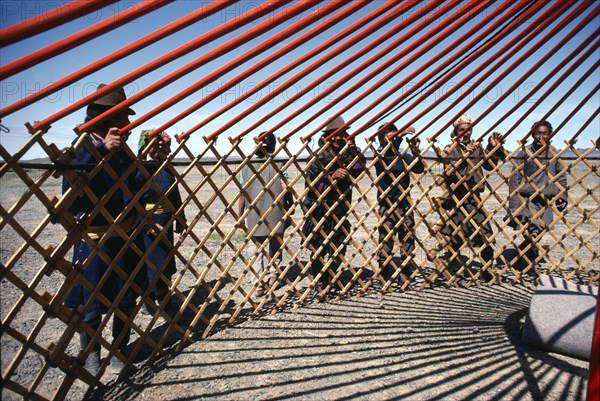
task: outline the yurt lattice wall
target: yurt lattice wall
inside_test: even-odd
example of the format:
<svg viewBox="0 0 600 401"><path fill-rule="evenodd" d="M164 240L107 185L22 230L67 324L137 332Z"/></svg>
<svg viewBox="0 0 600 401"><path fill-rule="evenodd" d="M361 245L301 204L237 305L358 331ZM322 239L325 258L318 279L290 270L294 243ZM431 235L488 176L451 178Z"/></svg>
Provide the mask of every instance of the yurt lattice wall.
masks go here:
<svg viewBox="0 0 600 401"><path fill-rule="evenodd" d="M424 290L451 286L534 285L541 273L596 286L600 279L598 44L600 4L593 1L283 1L148 1L74 1L52 9L42 1L33 8L3 5L2 54L1 165L2 395L42 400L72 398L82 386L104 385L115 357L128 369L141 363L152 365L159 355L179 350L227 326L268 313L375 292ZM102 123L126 114L130 108L137 112L118 128L119 150L111 150L97 130ZM84 122L87 105L96 104L122 87L127 98ZM478 146L462 147L465 135L452 128L456 121L467 123ZM152 155L165 131L171 135L171 150L153 161ZM96 371L85 365L99 343L102 357ZM68 303L75 288L89 295L77 308ZM537 148L535 144L546 119L553 127ZM150 131L147 142L137 150L138 132ZM277 138L270 153L265 145L273 132ZM126 200L117 211L112 203L116 196ZM95 185L100 180L110 183L102 193ZM173 180L166 187L161 179L167 171ZM86 198L85 214L73 213ZM544 220L541 230L530 230L533 223ZM87 251L86 258L75 259L73 252ZM113 322L121 322L121 330L112 333ZM152 216L168 215L160 224ZM395 165L403 173L389 175ZM174 260L176 271L165 272ZM152 258L162 248L162 260ZM256 214L259 224L248 224ZM149 192L158 200L146 201Z"/></svg>

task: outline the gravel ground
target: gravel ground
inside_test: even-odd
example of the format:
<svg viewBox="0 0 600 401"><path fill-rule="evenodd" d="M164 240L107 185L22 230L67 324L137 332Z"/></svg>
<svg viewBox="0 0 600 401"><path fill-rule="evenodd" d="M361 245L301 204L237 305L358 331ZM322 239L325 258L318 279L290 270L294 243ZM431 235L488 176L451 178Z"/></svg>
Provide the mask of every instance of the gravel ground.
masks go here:
<svg viewBox="0 0 600 401"><path fill-rule="evenodd" d="M300 307L290 300L283 312L253 320L246 320L185 347L181 353L170 350L149 368L142 354L137 361L138 371L117 384L108 369L102 378L105 387L94 392L90 399L114 400L269 399L448 399L584 400L588 363L520 345L520 320L530 302L532 291L512 270L496 271L504 279L502 286L445 289L440 286L429 290L419 285L412 291L371 295ZM77 333L66 333L67 325L58 319L49 319L42 305L46 298L33 299L23 288L31 288L39 295L58 295L65 278L61 273L40 271L45 264L38 250L58 246L66 239L63 227L47 222L47 212L39 201L31 200L20 207L14 218L27 233L34 233L38 245L21 248L24 242L21 232L6 225L0 237L0 257L7 268L0 284L0 314L3 321L0 358L3 374L15 365L10 378L24 390L35 387L35 395L51 399L59 387L68 388L67 400L81 400L88 386L79 380L72 382L66 372L52 365L23 342L32 340L38 349L59 344L66 337L66 354L74 358L79 352ZM597 241L597 201L572 187L572 197L582 201L543 240L551 273L581 284L597 284L600 266L592 244ZM218 262L224 266L233 259L234 249L221 246L222 238L208 233L209 221L201 221L193 231L200 238L207 238L208 253L194 253L197 242L188 236L179 248L184 258L196 257L190 265L199 272L207 265L205 282L214 287L222 272L208 260L216 253ZM357 216L368 218L352 237L354 241L348 252L353 268L365 265L365 258L373 254L376 241L374 235L375 214L363 200L356 205ZM0 203L13 206L28 189L17 177L4 175ZM435 245L435 238L429 238L425 224L418 225L417 237L424 240L417 250L417 261L427 275L433 270L424 253ZM218 318L218 328L230 318L230 314L215 315L216 303L201 286L191 301L198 307L208 302L205 318ZM224 279L217 295L224 300L233 291L230 301L237 312L248 313L251 305ZM167 325L161 317L150 325L151 317L137 316L135 323L157 341ZM197 276L178 265L178 289L184 297L197 287ZM508 249L515 234L510 230L498 231L497 249ZM285 261L301 247L299 237L288 229L291 240ZM60 180L53 179L42 187L45 194L60 194ZM499 202L507 194L500 192L485 203L491 210L502 211ZM418 211L435 224L436 214L428 214L429 202L421 202ZM234 229L234 218L228 217L218 224L225 234ZM214 220L224 210L218 202L204 212ZM246 266L237 259L229 272L239 278ZM0 398L4 401L22 400L5 387ZM203 205L213 191L209 186L196 195ZM597 176L586 176L587 188L598 188ZM204 326L195 327L192 338L199 340ZM306 278L295 284L302 291L309 285ZM235 246L242 246L243 235L232 238ZM186 211L192 217L200 212L191 205ZM233 199L234 188L226 188L225 197ZM297 258L305 261L310 256L305 249ZM243 281L243 288L250 290L250 277ZM102 337L111 338L108 324ZM501 222L503 214L496 212L495 221ZM282 285L278 292L279 296L289 288ZM224 173L217 177L221 182L229 176ZM187 177L192 184L202 177ZM423 277L418 276L414 283L423 284ZM132 348L140 337L134 336Z"/></svg>
<svg viewBox="0 0 600 401"><path fill-rule="evenodd" d="M109 383L105 390L99 388L89 398L93 400L265 400L466 400L585 400L589 362L529 347L521 343L521 323L534 291L527 287L491 286L466 289L439 289L408 293L393 292L307 306L244 322L184 348L183 352L166 355L151 368L144 366L116 385Z"/></svg>

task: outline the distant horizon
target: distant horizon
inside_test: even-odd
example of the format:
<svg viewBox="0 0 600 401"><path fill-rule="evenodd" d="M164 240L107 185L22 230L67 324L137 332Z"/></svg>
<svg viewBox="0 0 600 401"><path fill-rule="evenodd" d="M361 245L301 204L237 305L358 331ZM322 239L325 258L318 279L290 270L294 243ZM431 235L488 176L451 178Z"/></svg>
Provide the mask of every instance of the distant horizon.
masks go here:
<svg viewBox="0 0 600 401"><path fill-rule="evenodd" d="M17 164L23 164L32 163L53 165L50 161L50 157L42 157L40 158L35 158L20 160ZM600 160L600 149L595 149L590 155L586 156L586 160ZM570 156L575 154L570 148L559 158L564 160L575 159L579 156ZM187 162L193 160L185 157L175 157L172 161L174 164ZM437 159L436 153L432 150L429 150L422 156L427 159ZM232 161L243 160L242 155L231 155L228 159ZM219 158L214 156L207 156L200 159L207 161L219 160ZM587 148L579 147L574 148L579 152L583 153L594 147L592 146ZM373 159L374 154L369 151L364 153L368 159ZM287 158L276 156L274 160L290 160ZM298 156L304 157L308 157L311 155L302 153ZM554 146L559 152L563 151L566 147L559 148ZM5 160L0 157L0 162L5 164ZM511 153L517 149L506 149Z"/></svg>

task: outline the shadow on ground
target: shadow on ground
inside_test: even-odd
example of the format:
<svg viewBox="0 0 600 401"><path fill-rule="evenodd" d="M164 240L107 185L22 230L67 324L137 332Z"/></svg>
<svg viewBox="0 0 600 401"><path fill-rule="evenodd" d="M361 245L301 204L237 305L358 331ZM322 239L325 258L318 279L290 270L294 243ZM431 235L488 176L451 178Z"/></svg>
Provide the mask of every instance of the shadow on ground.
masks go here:
<svg viewBox="0 0 600 401"><path fill-rule="evenodd" d="M395 292L312 305L246 321L187 347L181 353L162 356L151 368L145 366L118 384L94 392L90 399L109 400L195 400L199 399L240 400L396 400L512 400L584 400L587 383L588 362L528 347L520 343L520 322L529 304L533 291L523 286L492 286L486 287L442 289L403 293Z"/></svg>

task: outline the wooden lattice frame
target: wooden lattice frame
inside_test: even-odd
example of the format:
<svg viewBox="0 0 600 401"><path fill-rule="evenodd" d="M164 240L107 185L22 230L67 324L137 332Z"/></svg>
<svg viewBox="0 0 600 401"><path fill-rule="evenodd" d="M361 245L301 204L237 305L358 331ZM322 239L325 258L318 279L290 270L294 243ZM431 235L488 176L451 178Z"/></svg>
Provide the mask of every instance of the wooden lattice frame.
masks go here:
<svg viewBox="0 0 600 401"><path fill-rule="evenodd" d="M443 191L444 164L448 164L436 139L440 132L430 137L417 159L426 164L424 173L410 173L409 212L415 215L415 250L404 263L414 263L414 271L395 270L389 280L382 277L376 254L382 250L377 229L384 219L378 215L377 177L373 167L380 150L372 137L360 146L368 156L365 169L352 182L354 197L343 220L332 216L338 228L346 218L352 223L349 231L344 231L346 254L336 250L344 265L336 272L325 271L315 277L310 274L312 248L301 230L310 207L302 203L307 194L304 173L330 145L318 149L305 140L298 148L289 145L290 136L303 130L311 120L325 120L326 113L377 76L377 86L383 86L418 58L410 53L426 45L434 47L445 39L444 33L463 25L473 16L454 10L445 26L426 19L428 12L439 19L459 4L451 1L438 8L433 2L409 15L413 2L395 8L390 1L361 22L375 30L401 16L406 20L352 55L358 57L415 22L419 25L367 60L361 69L428 28L423 36L385 61L387 67L405 57L405 63L383 76L383 66L354 83L352 72L336 82L354 84L287 135L266 162L278 161L278 173L293 172L287 183L295 204L283 214L293 219L281 242L279 252L283 258L274 285L252 267L257 255L246 254L252 245L251 233L242 233L242 222L257 202L250 202L244 214L238 215L236 205L252 182L267 184L249 158L258 148L244 153L240 140L260 125L255 122L235 138L225 152L216 147L216 137L247 115L241 114L208 136L200 151L188 148L189 131L177 139L178 145L152 176L131 149L125 148L133 162L121 177L112 170L110 159L95 152L98 162L85 177L75 176L69 162L78 150L88 146L88 132L81 132L73 145L63 150L46 141L50 120L26 126L30 136L14 154L0 145L0 180L17 189L0 199L0 228L4 241L1 254L3 290L2 343L12 345L2 355L2 383L5 390L29 399L64 399L87 385L104 386L110 357L117 354L131 369L141 361L150 364L169 351L180 351L188 344L246 319L313 302L322 302L331 289L338 290L326 299L332 303L346 297L382 291L414 291L449 286L533 284L536 274L546 273L584 284L599 285L600 277L597 243L600 237L598 142L577 149L577 137L597 120L600 109L595 109L576 133L549 160L560 163L568 179L568 207L560 212L553 204L553 223L535 239L546 243L538 258L518 267L512 261L525 258L526 248L506 257L526 228L510 229L503 217L512 213L506 202L510 196L522 196L508 183L519 168L513 157L526 146L524 141L508 152L504 161L497 163L472 190L485 189L479 200L494 231L487 244L494 248L494 260L481 264L477 248L467 244L461 250L468 255L455 275L440 256L448 240L439 232L439 222L446 220L436 201ZM581 1L574 10L568 2L556 2L549 5L504 2L460 38L477 44L496 28L516 29L542 9L544 13L501 48L506 51L489 70L475 68L461 82L474 78L477 86L493 76L492 69L505 67L510 58L526 47L519 61L534 54L535 46L564 32L555 49L561 48L600 13L591 1ZM150 216L137 202L148 188L159 190L156 180L159 171L170 170L177 182L164 193L161 203L169 203L166 196L177 189L183 192L181 207L188 216L186 229L176 238L169 256L177 261L177 272L171 279L161 274L155 278L170 287L166 299L152 307L150 317L139 314L143 304L150 301L151 285L142 289L134 280L135 273L144 271L150 251L134 245L144 223L151 224ZM544 94L552 94L562 81L575 74L581 75L544 115L546 119L573 94L598 67L599 61L582 71L577 68L596 53L600 42L594 33L583 39L560 64L553 67L542 81L497 122L510 117L516 122L506 136L535 111L542 100L535 101L518 119L513 114L547 83L552 83ZM112 223L103 237L96 241L84 233L87 222L69 215L68 208L81 193L95 198L86 185L88 178L107 171L118 183L107 192L125 191L133 201L115 219L102 208L109 198L95 199L95 214L102 214ZM82 277L90 259L73 266L70 260L73 244L82 238L110 267L100 282L109 281L108 273L118 274L139 296L132 311L125 313L117 305L125 290L110 300ZM466 106L462 102L471 91L460 94L442 110L441 101L456 93L450 90L437 102L414 117L411 113L416 101L404 106L397 115L379 100L357 112L351 109L369 94L364 91L335 112L360 116L371 113L370 125L383 116L412 125L430 110L442 111L425 128L480 101L482 94L473 97ZM90 302L76 310L66 308L62 303L76 284L84 285L106 309L97 330L82 321ZM125 356L110 341L110 323L114 315L124 320L134 335ZM97 376L92 375L82 366L95 343L102 346L103 363ZM139 259L129 277L118 269L115 261L131 247ZM598 93L599 85L589 90L556 128L557 132ZM114 260L100 249L112 233L126 244ZM504 36L498 35L456 66L469 67ZM123 185L124 177L139 169L147 181L137 192ZM333 92L326 90L275 125L271 132ZM34 164L23 159L32 148L41 148L52 163ZM385 95L390 96L430 65L424 65L402 78ZM129 211L141 215L137 228L127 233L121 226ZM290 104L333 75L333 68L291 99ZM331 283L314 297L312 291L323 273L331 275ZM242 185L238 177L245 166L257 173L251 181ZM75 337L82 332L90 334L91 344L80 351ZM71 181L71 189L63 194L56 190L63 176ZM368 35L361 33L335 50L350 48ZM193 18L206 16L225 6L216 2ZM453 76L436 79L425 93L432 93ZM330 4L311 17L313 21L337 10ZM250 11L254 19L278 8L274 1L267 9ZM569 20L580 15L585 16L576 27L565 33ZM484 12L493 3L480 1L472 15ZM270 95L248 109L248 114L274 98ZM350 15L365 6L357 1L343 15ZM285 108L287 103L267 113L264 122ZM218 91L195 105L198 109L222 92ZM235 101L213 114L212 119L234 107ZM471 169L477 169L485 160L474 162L465 157ZM342 31L329 45L341 40L352 31ZM315 64L332 59L336 54L332 50ZM266 287L266 296L255 296L258 286ZM395 241L393 255L402 253L401 243ZM230 32L239 25L229 22L222 32ZM21 374L36 363L36 374ZM167 301L175 302L176 311L167 311ZM560 74L570 57L577 61ZM539 68L549 58L547 53L534 67ZM162 232L153 244L168 241ZM270 208L280 208L281 193ZM309 67L295 77L302 78L312 71ZM296 14L307 8L308 3L295 7ZM60 380L52 379L58 371L66 373ZM525 81L527 74L512 84L512 88ZM541 270L533 265L546 258ZM413 96L419 84L405 94ZM285 31L291 36L300 26ZM257 252L268 252L263 243ZM459 208L464 201L453 197ZM289 79L280 90L294 83ZM432 65L443 57L431 58ZM496 108L493 104L481 116ZM278 25L286 20L278 15ZM315 135L322 126L304 138ZM377 19L391 10L384 20ZM330 240L332 232L322 234Z"/></svg>

